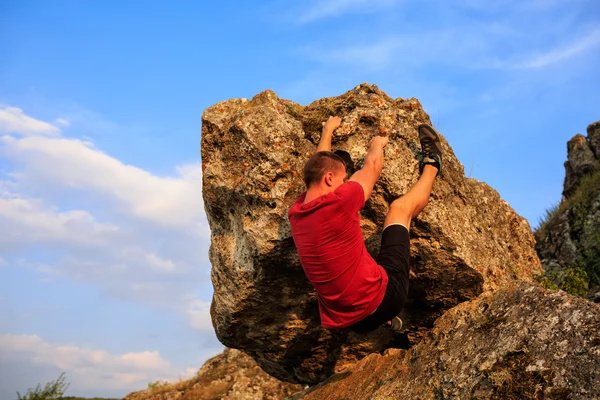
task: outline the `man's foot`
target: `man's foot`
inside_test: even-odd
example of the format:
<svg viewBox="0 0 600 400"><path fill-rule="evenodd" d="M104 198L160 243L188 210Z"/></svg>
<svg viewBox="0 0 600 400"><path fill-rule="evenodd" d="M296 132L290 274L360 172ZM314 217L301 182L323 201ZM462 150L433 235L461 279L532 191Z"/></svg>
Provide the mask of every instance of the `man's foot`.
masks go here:
<svg viewBox="0 0 600 400"><path fill-rule="evenodd" d="M434 128L427 124L422 124L417 127L422 151L422 157L419 164L419 171L422 172L425 165L432 165L438 169L438 172L436 176L440 174L442 170L442 157L441 144L437 133Z"/></svg>
<svg viewBox="0 0 600 400"><path fill-rule="evenodd" d="M392 320L387 322L385 326L387 327L385 328L391 329L394 333L398 333L401 331L402 327L402 321L399 317L395 316Z"/></svg>

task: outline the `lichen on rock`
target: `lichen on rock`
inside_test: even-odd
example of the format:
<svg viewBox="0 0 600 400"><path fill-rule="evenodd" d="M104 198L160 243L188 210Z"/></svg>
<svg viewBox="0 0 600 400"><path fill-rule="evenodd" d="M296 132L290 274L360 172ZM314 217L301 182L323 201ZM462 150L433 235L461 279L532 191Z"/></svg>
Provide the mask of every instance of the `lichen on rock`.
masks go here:
<svg viewBox="0 0 600 400"><path fill-rule="evenodd" d="M333 148L345 151L357 168L365 156L369 140L375 135L387 135L391 141L385 149L384 168L371 197L361 212L361 224L368 252L376 257L381 238L382 225L390 202L408 191L418 178L418 165L411 148L418 142L417 125L431 122L417 99L392 99L374 85L362 84L340 96L318 100L305 107L279 98L271 91L262 92L250 100L238 99L218 103L203 112L201 145L204 202L211 230L210 257L214 290L211 314L217 337L226 346L240 349L252 356L266 372L284 381L314 384L372 354L397 346L389 330L380 329L367 335L359 335L343 330L326 330L320 327L316 295L300 266L287 219L287 210L304 189L301 176L304 163L315 150L319 139L321 124L329 115L339 115L343 122L333 136ZM517 279L530 280L542 272L530 227L494 190L484 183L465 177L463 167L443 136L444 172L435 182L430 203L411 226L411 259L412 267L409 300L401 316L407 326L406 333L412 344L421 340L445 311L486 291L493 291Z"/></svg>
<svg viewBox="0 0 600 400"><path fill-rule="evenodd" d="M493 293L488 291L473 301L464 303L445 313L425 339L409 350L390 349L382 355L371 355L352 367L331 377L322 383L292 396L292 400L393 399L590 399L600 399L600 307L583 299L574 297L562 291L548 291L521 281Z"/></svg>

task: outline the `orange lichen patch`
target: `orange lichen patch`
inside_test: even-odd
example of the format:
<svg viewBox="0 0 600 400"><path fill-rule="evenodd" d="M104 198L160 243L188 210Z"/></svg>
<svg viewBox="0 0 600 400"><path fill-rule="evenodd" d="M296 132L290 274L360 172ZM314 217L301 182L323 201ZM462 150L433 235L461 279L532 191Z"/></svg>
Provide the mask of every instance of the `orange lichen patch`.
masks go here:
<svg viewBox="0 0 600 400"><path fill-rule="evenodd" d="M415 110L420 109L423 107L417 99L411 99L409 105L410 103L410 106L411 110Z"/></svg>
<svg viewBox="0 0 600 400"><path fill-rule="evenodd" d="M282 171L283 170L285 170L289 169L289 166L285 163L284 162L281 166Z"/></svg>
<svg viewBox="0 0 600 400"><path fill-rule="evenodd" d="M388 132L387 129L386 129L382 127L379 128L379 133L382 135L387 135Z"/></svg>
<svg viewBox="0 0 600 400"><path fill-rule="evenodd" d="M245 171L248 167L249 169L249 164L246 162L244 162L243 167L243 168Z"/></svg>
<svg viewBox="0 0 600 400"><path fill-rule="evenodd" d="M379 108L384 109L386 106L386 102L383 100L379 98L374 98L372 102Z"/></svg>

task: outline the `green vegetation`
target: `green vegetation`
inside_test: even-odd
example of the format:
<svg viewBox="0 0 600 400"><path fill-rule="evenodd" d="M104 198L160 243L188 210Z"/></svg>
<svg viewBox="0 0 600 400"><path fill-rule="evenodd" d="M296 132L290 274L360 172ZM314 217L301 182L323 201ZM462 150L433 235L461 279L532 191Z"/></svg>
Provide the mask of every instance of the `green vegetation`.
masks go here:
<svg viewBox="0 0 600 400"><path fill-rule="evenodd" d="M61 400L118 400L120 399L112 398L102 398L96 397L92 398L76 397L72 396L68 396L66 397L62 397L58 399Z"/></svg>
<svg viewBox="0 0 600 400"><path fill-rule="evenodd" d="M559 288L573 295L584 296L588 294L590 289L600 286L600 218L596 218L591 214L595 211L600 213L600 168L595 172L582 178L576 191L571 196L560 203L547 209L536 230L536 236L541 239L549 236L550 232L556 232L561 222L558 217L564 216L568 218L571 230L570 235L579 255L577 263L560 272L547 273L537 279L547 288L552 289Z"/></svg>
<svg viewBox="0 0 600 400"><path fill-rule="evenodd" d="M588 294L589 288L589 279L587 273L580 268L577 267L566 270L562 278L561 289L573 295L582 297Z"/></svg>
<svg viewBox="0 0 600 400"><path fill-rule="evenodd" d="M28 389L24 396L17 392L18 400L41 400L60 399L70 384L64 382L65 377L65 373L61 373L58 379L47 383L43 388L38 384L35 389Z"/></svg>
<svg viewBox="0 0 600 400"><path fill-rule="evenodd" d="M71 396L62 397L65 391L66 391L70 384L64 382L65 378L65 373L63 372L56 380L46 383L43 389L39 382L35 389L28 389L24 396L17 392L18 400L117 400L119 399L100 398L96 397L92 398L87 398Z"/></svg>
<svg viewBox="0 0 600 400"><path fill-rule="evenodd" d="M166 381L156 380L158 381L150 382L148 384L148 389L151 393L155 394L165 392L163 391L170 390L172 385L174 384L172 384Z"/></svg>

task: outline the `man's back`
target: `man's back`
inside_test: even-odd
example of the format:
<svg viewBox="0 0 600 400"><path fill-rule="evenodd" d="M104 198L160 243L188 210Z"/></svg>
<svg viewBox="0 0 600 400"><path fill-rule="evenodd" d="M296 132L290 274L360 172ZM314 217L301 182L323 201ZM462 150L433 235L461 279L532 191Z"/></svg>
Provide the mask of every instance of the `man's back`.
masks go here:
<svg viewBox="0 0 600 400"><path fill-rule="evenodd" d="M288 213L294 239L305 274L318 293L322 327L328 328L341 328L349 326L372 313L378 306L385 293L388 278L385 272L367 252L360 227L359 210L364 206L364 190L358 182L346 182L334 191L303 204L306 192L298 198Z"/></svg>

